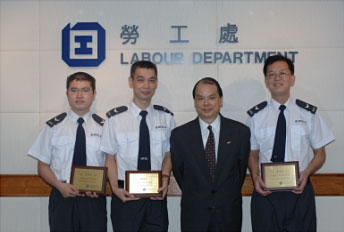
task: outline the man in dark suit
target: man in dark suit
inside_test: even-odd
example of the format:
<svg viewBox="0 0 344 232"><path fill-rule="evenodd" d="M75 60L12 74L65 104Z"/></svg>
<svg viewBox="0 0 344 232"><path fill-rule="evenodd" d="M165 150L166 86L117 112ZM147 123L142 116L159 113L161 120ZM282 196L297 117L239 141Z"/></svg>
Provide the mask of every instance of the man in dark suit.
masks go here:
<svg viewBox="0 0 344 232"><path fill-rule="evenodd" d="M250 131L246 126L238 122L224 117L219 113L223 103L222 90L218 82L214 78L206 77L197 82L193 90L193 95L195 108L198 114L197 118L173 130L171 136L171 148L173 173L182 191L181 208L181 227L182 231L241 231L242 217L242 200L241 189L245 178L250 148Z"/></svg>

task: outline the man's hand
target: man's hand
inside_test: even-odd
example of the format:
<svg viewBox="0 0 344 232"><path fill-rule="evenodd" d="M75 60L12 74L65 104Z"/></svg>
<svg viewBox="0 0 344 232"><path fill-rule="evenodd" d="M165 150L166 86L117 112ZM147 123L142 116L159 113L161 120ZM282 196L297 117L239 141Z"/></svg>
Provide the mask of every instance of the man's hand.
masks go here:
<svg viewBox="0 0 344 232"><path fill-rule="evenodd" d="M58 191L61 193L64 198L73 197L82 196L76 187L68 183L66 183L60 182L57 187Z"/></svg>
<svg viewBox="0 0 344 232"><path fill-rule="evenodd" d="M50 167L50 164L47 164L41 161L38 161L38 172L43 179L49 184L54 187L61 193L64 198L80 196L83 196L81 195L76 187L68 183L65 183L58 180L55 175L52 171Z"/></svg>
<svg viewBox="0 0 344 232"><path fill-rule="evenodd" d="M251 150L248 162L248 166L251 173L252 180L256 191L257 192L263 196L265 196L272 193L270 192L272 191L267 191L263 189L267 187L266 186L261 177L259 174L260 170L259 169L259 150Z"/></svg>
<svg viewBox="0 0 344 232"><path fill-rule="evenodd" d="M266 196L272 193L272 192L268 190L264 190L265 187L266 189L266 186L261 177L262 176L256 175L254 175L252 176L254 187L256 191L257 192L263 196Z"/></svg>
<svg viewBox="0 0 344 232"><path fill-rule="evenodd" d="M117 165L115 159L115 155L106 154L106 166L108 171L107 175L109 179L110 184L113 194L114 194L124 203L128 201L138 200L141 198L137 198L133 195L123 189L118 187L118 180Z"/></svg>
<svg viewBox="0 0 344 232"><path fill-rule="evenodd" d="M138 200L141 198L136 197L132 194L131 194L125 190L120 188L113 188L112 190L115 195L124 203L128 201Z"/></svg>
<svg viewBox="0 0 344 232"><path fill-rule="evenodd" d="M297 187L292 190L293 193L298 194L302 194L303 191L308 181L309 175L304 171L302 172L301 172L298 180L297 181Z"/></svg>
<svg viewBox="0 0 344 232"><path fill-rule="evenodd" d="M87 191L89 192L85 192L85 195L88 197L93 198L97 198L100 196L95 192L91 192Z"/></svg>
<svg viewBox="0 0 344 232"><path fill-rule="evenodd" d="M162 181L162 187L158 189L159 194L161 191L162 195L161 197L152 197L149 199L154 200L161 200L165 199L165 198L167 194L169 182L169 178L164 178L163 176Z"/></svg>
<svg viewBox="0 0 344 232"><path fill-rule="evenodd" d="M325 148L324 146L317 149L313 149L314 156L313 158L306 169L302 172L301 172L298 180L297 183L298 186L292 190L293 193L298 194L302 194L303 191L308 181L309 176L316 172L318 170L322 167L326 159L326 153Z"/></svg>
<svg viewBox="0 0 344 232"><path fill-rule="evenodd" d="M170 152L166 152L165 155L162 165L161 172L162 170L162 187L158 189L158 192L161 193L161 197L152 197L149 199L154 200L164 200L167 194L170 177L172 168L171 154Z"/></svg>

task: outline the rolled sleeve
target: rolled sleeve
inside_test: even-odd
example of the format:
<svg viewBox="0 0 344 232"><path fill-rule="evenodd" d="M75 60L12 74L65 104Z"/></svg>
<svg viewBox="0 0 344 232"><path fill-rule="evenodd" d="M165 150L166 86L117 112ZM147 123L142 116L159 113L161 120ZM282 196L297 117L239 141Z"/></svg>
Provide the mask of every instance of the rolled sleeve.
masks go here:
<svg viewBox="0 0 344 232"><path fill-rule="evenodd" d="M103 129L102 138L100 148L100 150L111 155L115 155L118 152L116 139L115 132L114 128L112 124L111 119L107 118L104 124Z"/></svg>
<svg viewBox="0 0 344 232"><path fill-rule="evenodd" d="M254 131L254 119L253 121L251 117L249 117L246 122L246 124L250 129L251 136L250 137L250 144L251 150L259 150L259 146L256 139Z"/></svg>
<svg viewBox="0 0 344 232"><path fill-rule="evenodd" d="M47 126L45 126L45 128L41 131L39 135L31 147L28 152L28 155L34 158L47 164L51 164L52 154L51 138L52 134L51 128Z"/></svg>
<svg viewBox="0 0 344 232"><path fill-rule="evenodd" d="M320 114L316 113L314 117L313 125L313 129L311 135L310 134L310 139L311 145L313 149L317 149L327 145L328 144L335 140L335 137L331 131L325 123Z"/></svg>

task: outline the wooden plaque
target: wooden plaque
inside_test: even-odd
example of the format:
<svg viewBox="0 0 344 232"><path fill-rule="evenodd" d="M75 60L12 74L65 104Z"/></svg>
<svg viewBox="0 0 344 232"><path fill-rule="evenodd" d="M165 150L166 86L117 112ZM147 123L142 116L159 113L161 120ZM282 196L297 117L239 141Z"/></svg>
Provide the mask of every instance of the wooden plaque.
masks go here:
<svg viewBox="0 0 344 232"><path fill-rule="evenodd" d="M261 175L262 179L266 186L265 190L278 191L289 191L297 187L297 181L299 177L299 168L298 161L293 161L291 162L279 162L265 163L261 163Z"/></svg>
<svg viewBox="0 0 344 232"><path fill-rule="evenodd" d="M145 198L154 197L161 197L162 193L157 191L162 185L162 175L161 171L126 171L125 176L125 190L137 197Z"/></svg>
<svg viewBox="0 0 344 232"><path fill-rule="evenodd" d="M80 192L94 192L103 195L105 194L106 186L106 179L107 169L106 167L84 166L72 166L71 180L70 183L74 185Z"/></svg>

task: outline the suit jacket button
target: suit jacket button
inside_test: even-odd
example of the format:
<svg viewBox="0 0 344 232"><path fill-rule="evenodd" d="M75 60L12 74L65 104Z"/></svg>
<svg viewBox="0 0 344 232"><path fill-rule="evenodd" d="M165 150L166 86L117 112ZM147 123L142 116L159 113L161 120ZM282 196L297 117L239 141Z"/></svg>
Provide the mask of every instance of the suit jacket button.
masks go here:
<svg viewBox="0 0 344 232"><path fill-rule="evenodd" d="M214 194L216 193L216 190L212 190L211 193Z"/></svg>

